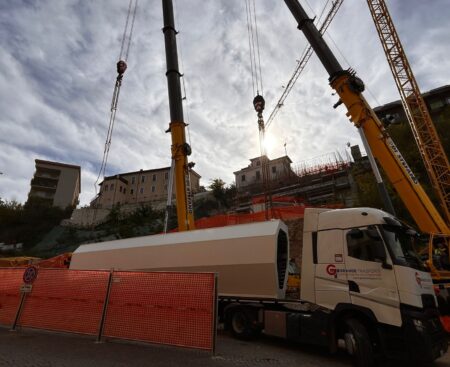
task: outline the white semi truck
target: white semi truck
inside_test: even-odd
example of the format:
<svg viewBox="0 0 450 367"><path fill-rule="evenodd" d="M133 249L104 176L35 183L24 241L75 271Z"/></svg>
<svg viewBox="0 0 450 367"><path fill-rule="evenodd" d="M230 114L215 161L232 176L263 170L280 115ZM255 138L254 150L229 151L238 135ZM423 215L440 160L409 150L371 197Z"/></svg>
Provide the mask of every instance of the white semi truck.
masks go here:
<svg viewBox="0 0 450 367"><path fill-rule="evenodd" d="M300 300L289 300L285 298L289 249L287 226L280 220L226 227L157 235L80 246L73 254L70 269L114 269L197 271L217 271L219 278L219 318L236 337L250 339L261 332L290 340L324 346L334 353L341 347L352 356L357 366L374 366L387 358L426 364L445 354L447 350L446 336L441 325L431 277L414 251L415 232L388 213L372 208L330 209L309 208L305 210L303 235Z"/></svg>

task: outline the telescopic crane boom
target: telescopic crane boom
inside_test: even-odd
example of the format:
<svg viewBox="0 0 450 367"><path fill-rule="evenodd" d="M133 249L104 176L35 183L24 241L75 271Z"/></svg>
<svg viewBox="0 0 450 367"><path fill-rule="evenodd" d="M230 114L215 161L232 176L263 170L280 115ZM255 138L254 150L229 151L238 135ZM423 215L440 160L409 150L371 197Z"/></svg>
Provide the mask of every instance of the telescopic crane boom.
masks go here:
<svg viewBox="0 0 450 367"><path fill-rule="evenodd" d="M188 157L191 153L190 145L186 142L185 125L183 114L182 99L180 83L180 74L178 66L178 60L176 38L177 33L175 29L174 20L173 4L171 0L162 0L164 24L163 30L165 41L167 71L166 73L168 85L170 112L171 121L167 132L171 132L172 142L172 158L175 168L175 183L177 208L178 230L183 231L195 229L192 194L190 188L190 168L194 165L188 163Z"/></svg>
<svg viewBox="0 0 450 367"><path fill-rule="evenodd" d="M313 23L297 0L285 0L286 4L298 23L298 28L302 31L328 73L331 87L337 92L339 99L334 107L344 104L347 109L347 115L356 127L362 129L372 151L375 157L383 168L390 181L414 219L417 225L422 232L433 234L437 233L450 234L449 228L436 209L408 166L406 162L376 115L363 96L364 84L361 79L356 76L354 71L343 69Z"/></svg>

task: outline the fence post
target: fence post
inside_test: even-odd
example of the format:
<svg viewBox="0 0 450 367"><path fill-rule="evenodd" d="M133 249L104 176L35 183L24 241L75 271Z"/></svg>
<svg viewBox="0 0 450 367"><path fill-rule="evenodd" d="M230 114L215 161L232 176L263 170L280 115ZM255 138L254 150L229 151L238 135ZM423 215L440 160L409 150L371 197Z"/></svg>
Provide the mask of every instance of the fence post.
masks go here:
<svg viewBox="0 0 450 367"><path fill-rule="evenodd" d="M111 268L109 275L107 290L105 297L103 308L102 315L100 322L99 327L96 343L101 343L101 340L103 332L106 316L109 300L111 289L113 277L114 270L112 269Z"/></svg>
<svg viewBox="0 0 450 367"><path fill-rule="evenodd" d="M212 353L214 357L216 353L217 326L217 322L218 322L217 318L218 308L218 274L214 272L214 282L213 303L213 313L212 334L213 340Z"/></svg>
<svg viewBox="0 0 450 367"><path fill-rule="evenodd" d="M10 330L11 331L16 331L16 326L19 320L22 310L24 302L26 297L26 293L25 292L21 292L21 299L17 310L13 324Z"/></svg>

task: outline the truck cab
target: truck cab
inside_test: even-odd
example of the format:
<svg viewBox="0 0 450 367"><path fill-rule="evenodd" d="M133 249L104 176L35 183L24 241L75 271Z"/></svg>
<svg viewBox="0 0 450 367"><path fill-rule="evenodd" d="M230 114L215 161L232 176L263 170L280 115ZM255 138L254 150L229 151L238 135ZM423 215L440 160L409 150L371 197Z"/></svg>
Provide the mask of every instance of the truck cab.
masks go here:
<svg viewBox="0 0 450 367"><path fill-rule="evenodd" d="M303 255L301 275L301 299L331 311L331 319L338 320L334 328L334 337L341 340L349 351L355 350L355 340L348 334L348 319L354 319L367 329L368 336L374 343L373 347L382 349L385 355L411 354L415 361L430 362L447 351L447 346L440 320L431 276L414 250L415 232L388 213L373 208L356 208L337 210L331 210L310 208L305 210L303 241Z"/></svg>

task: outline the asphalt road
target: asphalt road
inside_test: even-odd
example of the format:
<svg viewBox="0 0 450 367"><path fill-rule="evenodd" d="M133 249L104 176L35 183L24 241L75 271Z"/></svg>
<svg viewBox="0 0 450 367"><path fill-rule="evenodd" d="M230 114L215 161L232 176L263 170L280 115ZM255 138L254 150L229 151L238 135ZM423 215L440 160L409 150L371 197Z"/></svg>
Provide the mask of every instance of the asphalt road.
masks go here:
<svg viewBox="0 0 450 367"><path fill-rule="evenodd" d="M141 344L118 341L112 341L96 344L91 337L26 330L11 332L5 329L0 329L0 366L31 367L80 367L98 367L151 366L216 367L237 366L241 367L252 366L312 367L327 366L351 366L349 359L344 355L330 357L324 350L310 347L287 343L283 341L266 337L260 337L257 341L245 342L234 339L220 331L218 336L216 356L212 356L209 352L155 345ZM450 366L450 355L448 354L442 358L434 365L441 367Z"/></svg>

